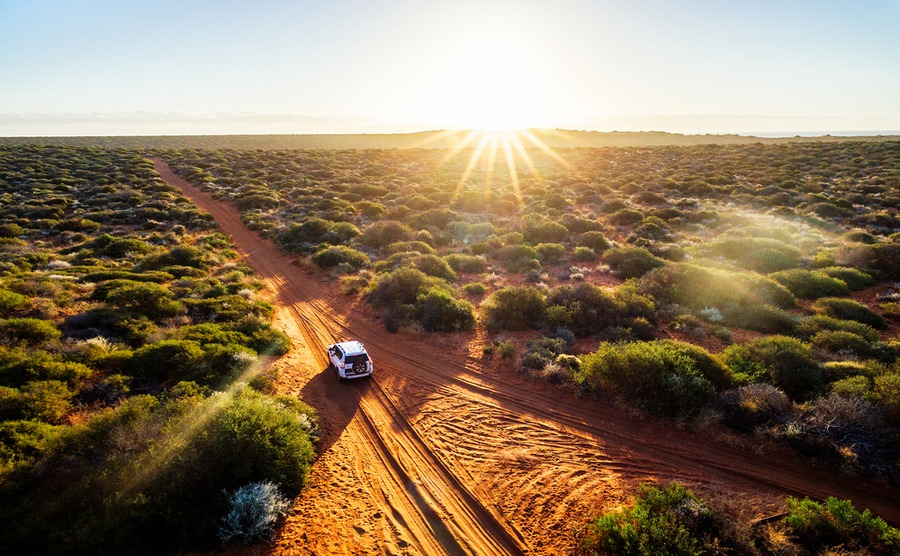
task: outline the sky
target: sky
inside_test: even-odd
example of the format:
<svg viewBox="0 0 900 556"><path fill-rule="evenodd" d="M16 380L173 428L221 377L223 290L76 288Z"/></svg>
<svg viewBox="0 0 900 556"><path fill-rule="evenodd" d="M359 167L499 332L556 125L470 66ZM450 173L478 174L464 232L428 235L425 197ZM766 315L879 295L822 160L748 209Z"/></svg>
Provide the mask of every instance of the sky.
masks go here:
<svg viewBox="0 0 900 556"><path fill-rule="evenodd" d="M506 129L528 127L599 130L761 134L895 132L900 129L900 0L318 0L206 0L0 0L0 136L276 133L354 133L403 132L450 128Z"/></svg>

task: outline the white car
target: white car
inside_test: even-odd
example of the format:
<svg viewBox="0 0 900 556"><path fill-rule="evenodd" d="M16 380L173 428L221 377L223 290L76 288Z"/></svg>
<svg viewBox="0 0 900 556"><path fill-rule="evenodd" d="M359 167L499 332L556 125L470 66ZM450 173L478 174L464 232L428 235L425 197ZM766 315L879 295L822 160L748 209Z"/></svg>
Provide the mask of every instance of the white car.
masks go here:
<svg viewBox="0 0 900 556"><path fill-rule="evenodd" d="M353 378L360 378L372 375L373 371L373 363L371 358L367 353L362 343L358 341L347 341L333 344L327 347L326 353L329 359L329 367L337 373L339 379L342 380Z"/></svg>

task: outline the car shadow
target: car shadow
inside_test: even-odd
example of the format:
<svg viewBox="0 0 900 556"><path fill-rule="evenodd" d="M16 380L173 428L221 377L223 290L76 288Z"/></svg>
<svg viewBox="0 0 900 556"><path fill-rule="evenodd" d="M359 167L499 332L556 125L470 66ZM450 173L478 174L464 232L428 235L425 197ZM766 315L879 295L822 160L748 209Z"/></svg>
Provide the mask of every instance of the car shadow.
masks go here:
<svg viewBox="0 0 900 556"><path fill-rule="evenodd" d="M361 397L369 386L373 377L369 377L339 381L336 372L326 366L306 383L300 392L299 397L317 410L319 415L321 435L317 448L318 452L322 453L329 449L339 438L358 410Z"/></svg>

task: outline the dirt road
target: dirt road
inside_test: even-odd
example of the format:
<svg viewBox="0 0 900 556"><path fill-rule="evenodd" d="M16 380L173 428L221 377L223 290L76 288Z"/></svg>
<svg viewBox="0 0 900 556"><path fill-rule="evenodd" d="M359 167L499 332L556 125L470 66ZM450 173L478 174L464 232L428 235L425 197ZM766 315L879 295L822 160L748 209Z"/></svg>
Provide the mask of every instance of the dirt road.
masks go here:
<svg viewBox="0 0 900 556"><path fill-rule="evenodd" d="M159 174L214 217L223 232L230 236L247 262L271 287L277 296L279 325L300 345L281 361L280 391L298 395L319 410L324 423L322 455L314 467L310 483L298 499L272 550L277 554L561 554L572 547L571 530L588 515L625 504L638 483L679 481L716 505L740 509L749 519L777 512L785 495L846 498L894 523L900 523L900 493L873 482L813 469L784 455L761 455L676 428L640 421L591 399L583 399L483 360L484 333L437 335L386 332L368 308L339 293L335 285L297 265L294 259L244 226L237 211L176 176L162 160L153 160ZM363 341L377 366L374 378L340 384L327 367L323 346L343 338Z"/></svg>

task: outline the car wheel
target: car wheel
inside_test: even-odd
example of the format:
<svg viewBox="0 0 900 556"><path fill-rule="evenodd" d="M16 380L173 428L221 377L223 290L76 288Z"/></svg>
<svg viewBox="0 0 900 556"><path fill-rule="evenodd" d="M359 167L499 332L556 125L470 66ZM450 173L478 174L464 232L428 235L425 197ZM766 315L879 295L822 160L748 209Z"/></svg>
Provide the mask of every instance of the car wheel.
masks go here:
<svg viewBox="0 0 900 556"><path fill-rule="evenodd" d="M366 363L363 361L357 361L353 366L353 371L357 374L361 374L365 372L366 370Z"/></svg>

